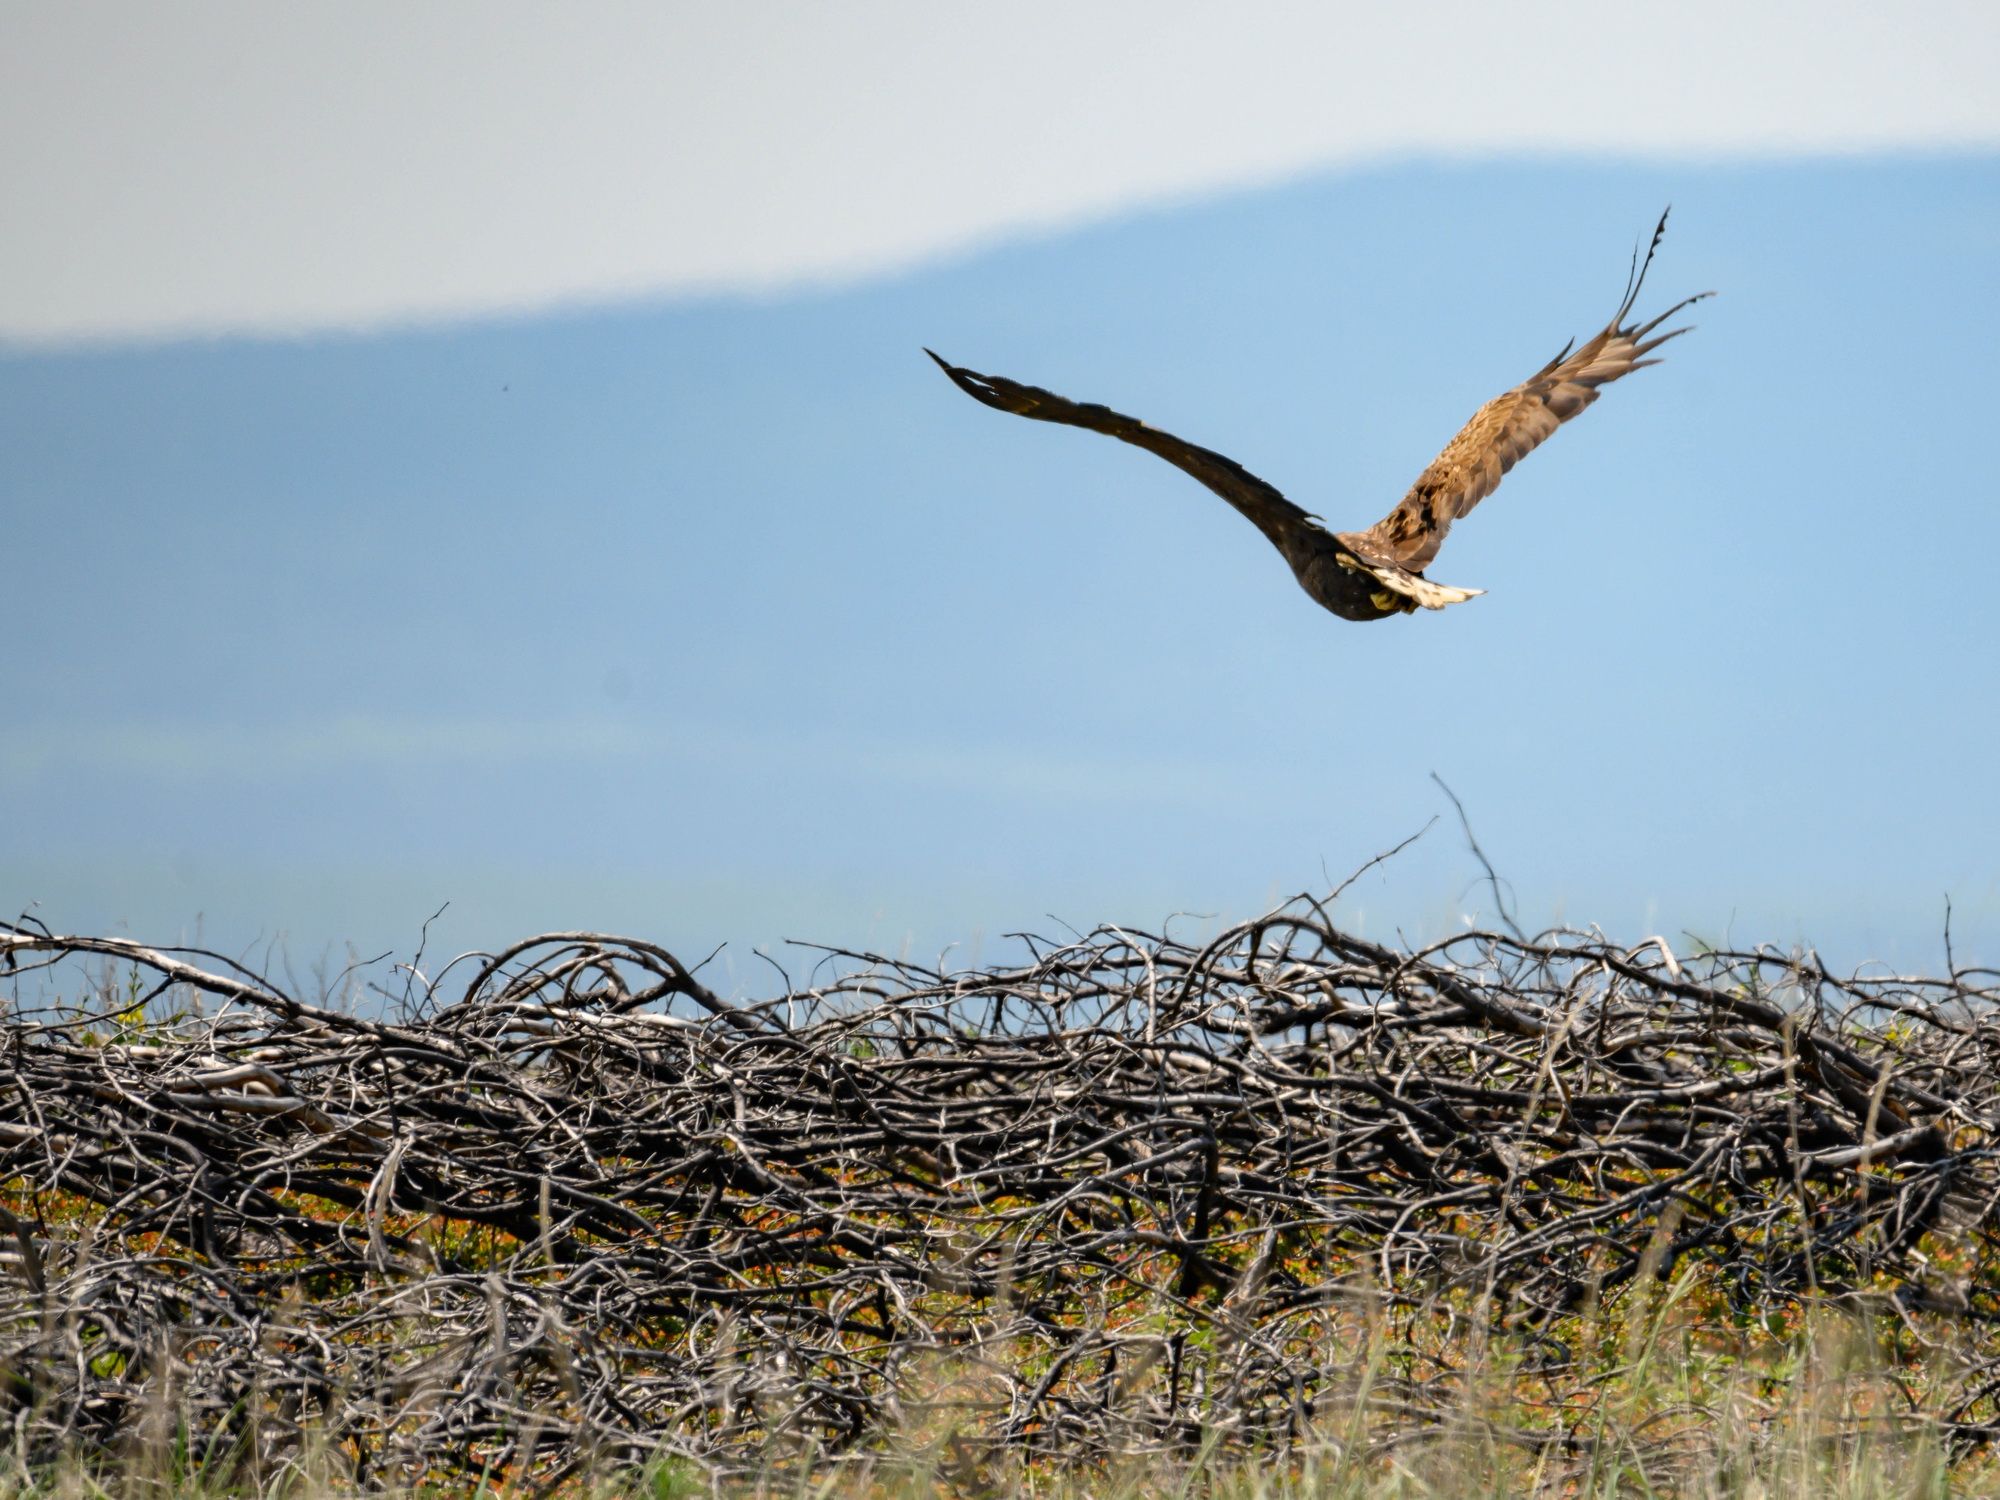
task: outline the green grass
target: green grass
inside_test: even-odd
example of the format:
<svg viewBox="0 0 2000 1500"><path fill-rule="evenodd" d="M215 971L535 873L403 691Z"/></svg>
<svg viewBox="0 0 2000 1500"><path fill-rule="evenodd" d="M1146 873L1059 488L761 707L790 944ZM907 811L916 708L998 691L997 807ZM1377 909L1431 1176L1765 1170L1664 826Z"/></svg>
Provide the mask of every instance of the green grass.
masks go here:
<svg viewBox="0 0 2000 1500"><path fill-rule="evenodd" d="M951 1414L981 1386L977 1367L939 1365L907 1396L905 1425L845 1455L779 1450L752 1471L713 1475L691 1460L667 1455L638 1470L571 1473L552 1489L493 1473L386 1492L439 1497L551 1493L589 1499L629 1495L671 1500L711 1493L824 1500L941 1495L1046 1497L1050 1500L1134 1500L1155 1496L1215 1497L1219 1500L1374 1500L1378 1497L1683 1496L1735 1500L1886 1500L1890 1497L2000 1496L2000 1466L1979 1450L1953 1460L1945 1433L1919 1409L1926 1360L1949 1358L1939 1350L1914 1359L1876 1324L1834 1311L1803 1317L1784 1333L1719 1329L1698 1317L1691 1278L1684 1275L1635 1307L1592 1328L1590 1358L1566 1383L1572 1418L1551 1443L1547 1409L1523 1410L1523 1392L1547 1389L1547 1376L1528 1376L1520 1351L1476 1336L1432 1350L1438 1370L1452 1369L1453 1406L1413 1423L1392 1397L1399 1348L1380 1335L1355 1351L1349 1401L1315 1415L1305 1440L1270 1454L1224 1454L1214 1435L1190 1434L1181 1450L1087 1464L1031 1462L1013 1448L980 1449ZM0 1478L0 1498L297 1496L299 1500L350 1494L338 1443L323 1441L277 1465L260 1467L228 1443L195 1444L168 1409L145 1412L121 1451L25 1467L17 1458Z"/></svg>

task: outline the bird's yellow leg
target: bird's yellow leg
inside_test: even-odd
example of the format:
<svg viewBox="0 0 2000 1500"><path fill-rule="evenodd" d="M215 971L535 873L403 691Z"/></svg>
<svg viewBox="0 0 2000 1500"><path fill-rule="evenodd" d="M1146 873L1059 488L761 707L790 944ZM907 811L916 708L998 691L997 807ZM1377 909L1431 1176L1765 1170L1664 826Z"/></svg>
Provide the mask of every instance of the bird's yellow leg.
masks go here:
<svg viewBox="0 0 2000 1500"><path fill-rule="evenodd" d="M1390 591L1377 591L1370 594L1370 601L1380 610L1386 613L1399 611L1402 604L1402 597Z"/></svg>

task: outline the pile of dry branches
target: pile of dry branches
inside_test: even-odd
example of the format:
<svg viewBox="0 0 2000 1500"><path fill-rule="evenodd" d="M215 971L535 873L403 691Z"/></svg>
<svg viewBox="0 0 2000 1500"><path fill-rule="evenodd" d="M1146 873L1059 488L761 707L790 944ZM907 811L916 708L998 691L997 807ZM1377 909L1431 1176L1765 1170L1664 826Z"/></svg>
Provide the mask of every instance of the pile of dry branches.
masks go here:
<svg viewBox="0 0 2000 1500"><path fill-rule="evenodd" d="M1524 1351L1518 1377L1560 1384L1579 1321L1691 1268L1746 1321L1814 1299L1846 1301L1922 1340L2000 1312L1991 1254L2000 1069L1993 975L1837 978L1801 954L1624 948L1587 934L1474 934L1399 953L1344 932L1305 899L1199 944L1107 927L1060 946L1029 940L1020 966L954 973L833 951L774 1000L729 1004L661 947L591 934L549 934L414 984L403 1004L308 1003L220 956L0 926L0 978L10 968L0 1108L0 1406L25 1456L117 1444L156 1420L264 1462L315 1441L373 1482L453 1468L549 1476L676 1451L724 1468L867 1451L893 1433L973 1463L1002 1452L1085 1457L1322 1436L1389 1444L1464 1407L1452 1331L1492 1329ZM1968 1367L1934 1422L1959 1441L1985 1436L1995 1368ZM1576 1412L1521 1406L1513 1439L1574 1449L1584 1439Z"/></svg>

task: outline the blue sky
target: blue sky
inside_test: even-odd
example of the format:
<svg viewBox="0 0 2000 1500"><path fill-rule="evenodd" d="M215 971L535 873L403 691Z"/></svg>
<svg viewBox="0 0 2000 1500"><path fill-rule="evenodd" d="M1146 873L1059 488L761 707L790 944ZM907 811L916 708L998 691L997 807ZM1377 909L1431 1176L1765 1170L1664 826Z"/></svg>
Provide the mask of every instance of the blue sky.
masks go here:
<svg viewBox="0 0 2000 1500"><path fill-rule="evenodd" d="M627 928L689 950L811 940L986 952L1007 929L1251 911L1335 877L1444 812L1445 822L1347 898L1354 921L1425 936L1488 907L1433 771L1460 793L1526 919L1817 944L1842 957L1933 961L1947 893L1969 952L2000 933L1995 857L1994 481L1980 464L2000 316L2000 162L1908 159L1756 166L1496 163L1355 171L1129 218L830 293L609 310L395 334L19 352L0 359L0 486L10 498L12 608L26 635L0 735L4 883L55 926L290 947L404 947L438 904L446 946L487 945L544 925ZM1184 476L1117 443L999 417L955 394L917 347L1125 408L1234 455L1340 526L1381 514L1467 414L1614 306L1632 241L1668 198L1676 208L1646 304L1718 287L1666 364L1617 385L1456 530L1432 574L1491 592L1449 612L1359 628L1319 612L1253 530Z"/></svg>
<svg viewBox="0 0 2000 1500"><path fill-rule="evenodd" d="M14 689L0 700L0 903L64 929L193 941L295 964L411 947L434 910L433 954L565 927L628 931L716 961L724 986L758 990L782 940L992 958L1010 930L1245 917L1439 822L1342 900L1344 918L1371 933L1432 937L1492 911L1436 773L1460 794L1524 921L1818 946L1837 962L1936 968L1947 896L1959 953L2000 962L1996 482L1985 463L2000 316L2000 106L1964 81L2000 58L1991 12L1944 5L1886 33L1868 7L1831 6L1808 34L1785 5L1709 7L1709 34L1637 6L1497 71L1475 8L1463 20L1426 110L1379 91L1415 44L1356 11L1344 93L1295 63L1327 11L1273 5L1236 30L1168 5L1137 66L1102 15L1024 79L1013 34L947 35L911 8L801 9L783 47L660 11L669 117L609 116L571 152L521 144L587 97L574 37L530 47L533 8L508 10L460 57L438 8L375 75L366 29L203 2L183 27L104 3L0 18L32 36L0 58L0 117L40 125L0 174L24 227L0 252L0 492ZM1342 529L1379 517L1471 411L1612 311L1633 243L1671 200L1675 217L1640 311L1713 287L1693 333L1541 448L1450 539L1431 576L1490 592L1449 612L1356 627L1319 611L1256 532L1184 475L1115 442L990 413L952 390L919 350L1105 402L1230 454ZM1545 110L1548 90L1657 43L1658 84L1597 95L1589 134ZM219 68L201 28L254 26L246 68L180 91L149 57ZM926 67L885 66L882 37L904 40ZM1009 112L936 106L1014 89ZM1187 116L1206 87L1243 106ZM107 21L155 32L108 50Z"/></svg>

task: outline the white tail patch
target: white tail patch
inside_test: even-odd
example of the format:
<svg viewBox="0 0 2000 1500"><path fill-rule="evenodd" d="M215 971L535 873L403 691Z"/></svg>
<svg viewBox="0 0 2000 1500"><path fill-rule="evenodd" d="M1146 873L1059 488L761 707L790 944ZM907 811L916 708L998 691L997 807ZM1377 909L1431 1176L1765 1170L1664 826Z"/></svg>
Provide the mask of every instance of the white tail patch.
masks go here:
<svg viewBox="0 0 2000 1500"><path fill-rule="evenodd" d="M1390 590L1402 595L1421 607L1436 610L1467 601L1482 594L1483 590L1462 588L1435 583L1393 565L1369 564L1366 569Z"/></svg>

